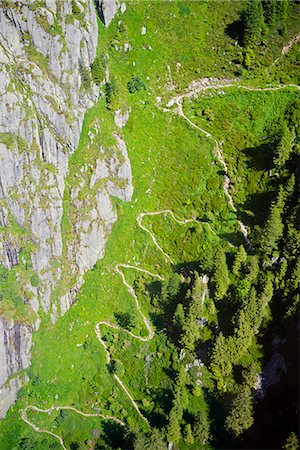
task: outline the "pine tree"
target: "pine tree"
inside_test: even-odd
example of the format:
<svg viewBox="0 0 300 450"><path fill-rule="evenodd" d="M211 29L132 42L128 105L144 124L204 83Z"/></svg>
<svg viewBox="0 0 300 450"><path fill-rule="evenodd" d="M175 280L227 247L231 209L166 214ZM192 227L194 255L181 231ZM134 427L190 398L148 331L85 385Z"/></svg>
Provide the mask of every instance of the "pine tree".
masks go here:
<svg viewBox="0 0 300 450"><path fill-rule="evenodd" d="M244 28L243 45L246 47L251 47L259 44L261 36L264 26L264 20L262 4L260 0L254 0L256 1L249 0L248 5L243 17Z"/></svg>
<svg viewBox="0 0 300 450"><path fill-rule="evenodd" d="M181 328L185 322L185 315L183 307L184 306L180 303L178 304L173 317L173 324Z"/></svg>
<svg viewBox="0 0 300 450"><path fill-rule="evenodd" d="M283 167L288 160L292 151L295 137L294 133L292 133L289 129L286 124L284 124L281 133L278 143L276 147L273 162L275 166L275 167L279 169Z"/></svg>
<svg viewBox="0 0 300 450"><path fill-rule="evenodd" d="M295 433L293 432L291 432L291 433L287 439L284 445L283 444L283 449L286 450L299 450L299 441Z"/></svg>
<svg viewBox="0 0 300 450"><path fill-rule="evenodd" d="M246 430L252 426L253 422L253 411L251 389L247 386L242 386L237 393L232 402L232 405L229 414L226 419L226 427L231 431L237 436L241 434Z"/></svg>
<svg viewBox="0 0 300 450"><path fill-rule="evenodd" d="M246 276L249 281L253 281L257 278L259 271L259 261L257 255L254 255L250 257L250 260L248 264L247 265L247 274Z"/></svg>
<svg viewBox="0 0 300 450"><path fill-rule="evenodd" d="M245 263L247 256L246 252L242 244L240 246L236 254L235 260L232 269L232 271L234 275L239 275L241 269L243 264Z"/></svg>
<svg viewBox="0 0 300 450"><path fill-rule="evenodd" d="M173 407L170 413L169 419L169 423L167 432L167 436L168 442L172 443L176 443L175 444L179 442L181 438L181 432L180 421L182 418L182 411L179 411Z"/></svg>
<svg viewBox="0 0 300 450"><path fill-rule="evenodd" d="M242 356L247 352L251 344L252 340L254 334L249 321L247 319L244 310L241 310L238 316L237 321L237 326L235 330L235 334L234 338L235 348L234 362L237 363Z"/></svg>
<svg viewBox="0 0 300 450"><path fill-rule="evenodd" d="M283 209L284 203L284 193L281 188L278 195L277 201L272 204L270 213L268 218L264 226L261 239L261 251L266 254L269 254L273 251L277 249L278 242L282 235L284 227L282 221L281 217Z"/></svg>
<svg viewBox="0 0 300 450"><path fill-rule="evenodd" d="M220 332L216 339L212 352L211 356L210 367L213 375L217 383L217 388L220 390L227 391L227 385L226 378L231 374L232 370L232 360L229 347L227 341L222 332Z"/></svg>
<svg viewBox="0 0 300 450"><path fill-rule="evenodd" d="M184 439L187 445L192 445L194 442L194 438L192 432L191 425L189 424L187 424L185 428L185 435Z"/></svg>
<svg viewBox="0 0 300 450"><path fill-rule="evenodd" d="M194 439L200 440L199 441L203 444L201 445L205 445L209 439L209 424L206 413L202 411L200 412L199 412L195 418L195 424L193 428L193 433Z"/></svg>
<svg viewBox="0 0 300 450"><path fill-rule="evenodd" d="M206 291L206 287L198 273L196 273L195 280L192 290L191 295L190 302L187 313L185 316L185 321L182 328L181 345L189 350L193 351L195 347L195 343L199 340L200 336L201 329L196 320L203 317L204 311L204 300Z"/></svg>
<svg viewBox="0 0 300 450"><path fill-rule="evenodd" d="M258 330L261 322L260 319L260 313L258 310L258 305L256 288L252 287L249 294L248 298L244 300L243 309L246 318L248 322L252 325L254 333L257 333Z"/></svg>
<svg viewBox="0 0 300 450"><path fill-rule="evenodd" d="M145 434L143 433L139 433L136 438L134 442L134 450L164 450L168 447L161 433L157 428L153 428L150 432Z"/></svg>
<svg viewBox="0 0 300 450"><path fill-rule="evenodd" d="M215 267L215 271L213 279L215 286L215 299L218 300L224 297L230 284L228 269L226 261L226 257L225 253L223 249L219 249L216 256Z"/></svg>

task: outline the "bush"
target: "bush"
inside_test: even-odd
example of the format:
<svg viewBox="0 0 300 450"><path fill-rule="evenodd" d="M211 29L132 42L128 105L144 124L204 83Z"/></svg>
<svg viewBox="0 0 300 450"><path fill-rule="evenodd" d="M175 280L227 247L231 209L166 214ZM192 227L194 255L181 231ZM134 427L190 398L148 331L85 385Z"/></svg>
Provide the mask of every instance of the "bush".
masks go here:
<svg viewBox="0 0 300 450"><path fill-rule="evenodd" d="M134 93L141 90L146 90L146 87L143 81L138 77L132 77L132 79L128 82L127 87L128 85L128 90L130 93Z"/></svg>
<svg viewBox="0 0 300 450"><path fill-rule="evenodd" d="M112 78L111 81L106 83L105 86L105 94L107 109L111 110L115 111L114 110L118 109L118 108L120 104L118 97L119 90L117 82L115 78Z"/></svg>
<svg viewBox="0 0 300 450"><path fill-rule="evenodd" d="M39 285L39 278L37 274L33 274L31 277L30 282L31 280L31 285L34 287L38 287Z"/></svg>
<svg viewBox="0 0 300 450"><path fill-rule="evenodd" d="M82 84L83 89L86 91L90 91L91 89L91 77L89 68L82 65L80 65L79 71L80 73Z"/></svg>
<svg viewBox="0 0 300 450"><path fill-rule="evenodd" d="M76 1L74 0L72 0L72 13L73 13L75 17L80 15L81 13L81 11Z"/></svg>
<svg viewBox="0 0 300 450"><path fill-rule="evenodd" d="M103 60L99 57L96 57L92 65L91 71L93 80L99 86L105 77L105 73L104 64Z"/></svg>

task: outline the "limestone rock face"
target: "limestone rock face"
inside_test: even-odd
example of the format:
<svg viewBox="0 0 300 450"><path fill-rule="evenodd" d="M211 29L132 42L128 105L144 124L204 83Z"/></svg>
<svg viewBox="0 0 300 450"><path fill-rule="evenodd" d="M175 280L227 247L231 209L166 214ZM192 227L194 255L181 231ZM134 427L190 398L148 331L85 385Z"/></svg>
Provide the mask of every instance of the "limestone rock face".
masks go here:
<svg viewBox="0 0 300 450"><path fill-rule="evenodd" d="M98 99L99 90L92 81L90 69L96 54L98 35L96 11L93 0L82 2L67 0L45 0L43 5L35 0L11 0L0 5L0 240L0 263L10 270L14 270L24 292L23 300L31 309L37 320L30 325L0 317L0 417L4 416L10 405L14 402L23 380L17 373L30 365L30 352L32 331L38 327L40 320L38 316L41 307L54 323L59 314L64 314L75 300L77 292L83 281L83 275L103 256L105 243L117 216L110 196L114 195L124 200L130 200L133 191L130 166L125 144L120 148L120 138L116 138L115 150L107 156L99 144L99 157L92 168L83 169L71 193L70 203L71 219L71 238L63 245L62 221L64 212L65 179L68 173L69 156L77 149L85 112ZM107 26L119 7L119 2L102 0ZM67 284L64 277L67 269L76 281L75 285ZM89 193L82 196L82 190L87 188Z"/></svg>
<svg viewBox="0 0 300 450"><path fill-rule="evenodd" d="M31 333L27 327L13 321L6 321L3 317L0 321L0 385L0 419L4 416L12 403L16 400L17 393L22 383L21 377L17 377L13 378L7 382L7 379L15 373L28 367L30 363Z"/></svg>
<svg viewBox="0 0 300 450"><path fill-rule="evenodd" d="M121 6L118 0L99 0L97 1L99 13L101 19L105 25L107 28L116 14L120 6Z"/></svg>

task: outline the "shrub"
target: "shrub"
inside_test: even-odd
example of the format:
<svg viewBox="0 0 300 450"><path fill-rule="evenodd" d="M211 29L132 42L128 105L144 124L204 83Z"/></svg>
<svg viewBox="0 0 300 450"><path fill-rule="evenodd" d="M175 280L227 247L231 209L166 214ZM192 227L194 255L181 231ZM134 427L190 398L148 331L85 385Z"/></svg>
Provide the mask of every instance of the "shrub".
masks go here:
<svg viewBox="0 0 300 450"><path fill-rule="evenodd" d="M134 93L141 90L146 90L146 87L143 81L138 77L132 77L130 81L128 82L127 87L128 85L128 90L130 93Z"/></svg>
<svg viewBox="0 0 300 450"><path fill-rule="evenodd" d="M105 77L105 73L103 61L100 57L96 57L92 65L91 71L93 80L97 85L101 84L101 83Z"/></svg>
<svg viewBox="0 0 300 450"><path fill-rule="evenodd" d="M33 274L31 277L31 285L34 287L38 287L39 285L39 278L37 274Z"/></svg>

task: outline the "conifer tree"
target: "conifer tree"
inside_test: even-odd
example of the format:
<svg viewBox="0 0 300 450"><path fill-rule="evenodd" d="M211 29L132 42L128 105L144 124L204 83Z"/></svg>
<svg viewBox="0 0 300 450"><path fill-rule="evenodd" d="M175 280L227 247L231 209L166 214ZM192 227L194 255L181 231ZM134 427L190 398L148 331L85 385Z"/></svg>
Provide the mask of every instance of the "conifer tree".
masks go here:
<svg viewBox="0 0 300 450"><path fill-rule="evenodd" d="M268 218L264 226L261 239L261 251L266 254L269 254L273 251L277 249L278 242L282 235L284 227L282 221L281 217L283 209L284 203L284 194L282 188L278 195L277 201L272 204L270 213Z"/></svg>
<svg viewBox="0 0 300 450"><path fill-rule="evenodd" d="M205 293L206 287L202 281L198 273L196 273L195 280L194 284L192 289L190 302L183 326L183 331L181 341L182 346L192 351L194 350L195 344L200 337L201 328L199 326L197 322L198 319L202 318L204 309L204 304Z"/></svg>
<svg viewBox="0 0 300 450"><path fill-rule="evenodd" d="M264 24L263 8L260 0L256 1L249 0L248 5L243 17L244 28L243 45L246 47L251 47L257 45L260 41L261 35L263 30Z"/></svg>
<svg viewBox="0 0 300 450"><path fill-rule="evenodd" d="M193 428L193 433L194 439L200 440L199 441L203 444L201 445L205 445L209 439L209 424L206 413L204 411L200 411L195 418L195 424Z"/></svg>
<svg viewBox="0 0 300 450"><path fill-rule="evenodd" d="M224 297L226 293L230 283L228 269L226 261L226 257L225 253L223 249L219 249L216 256L215 265L215 271L213 279L215 286L215 299L218 300Z"/></svg>
<svg viewBox="0 0 300 450"><path fill-rule="evenodd" d="M181 328L184 325L185 321L185 315L183 307L184 306L180 303L178 304L173 317L173 324Z"/></svg>
<svg viewBox="0 0 300 450"><path fill-rule="evenodd" d="M134 450L165 450L167 446L167 445L161 433L157 428L153 428L150 432L146 433L139 433L136 438L134 442Z"/></svg>
<svg viewBox="0 0 300 450"><path fill-rule="evenodd" d="M291 432L284 445L283 444L283 449L286 450L299 450L299 441L295 433L293 432Z"/></svg>
<svg viewBox="0 0 300 450"><path fill-rule="evenodd" d="M189 424L187 424L185 428L185 435L184 439L187 445L192 445L194 442L194 438L192 432L191 425Z"/></svg>
<svg viewBox="0 0 300 450"><path fill-rule="evenodd" d="M233 400L229 414L226 419L226 427L231 431L237 436L241 435L244 431L251 427L253 423L253 411L251 389L245 385L240 388Z"/></svg>
<svg viewBox="0 0 300 450"><path fill-rule="evenodd" d="M229 347L227 341L222 332L220 332L216 339L212 352L210 366L213 375L216 380L217 384L217 388L226 392L227 388L226 378L231 374L232 370L232 361Z"/></svg>
<svg viewBox="0 0 300 450"><path fill-rule="evenodd" d="M277 144L273 161L275 167L279 169L283 167L289 158L293 148L293 144L295 137L294 133L292 133L289 129L286 124L284 124L281 133L278 144Z"/></svg>
<svg viewBox="0 0 300 450"><path fill-rule="evenodd" d="M246 252L242 244L240 246L236 254L235 260L233 266L232 271L234 275L239 275L242 265L245 263L247 256Z"/></svg>

